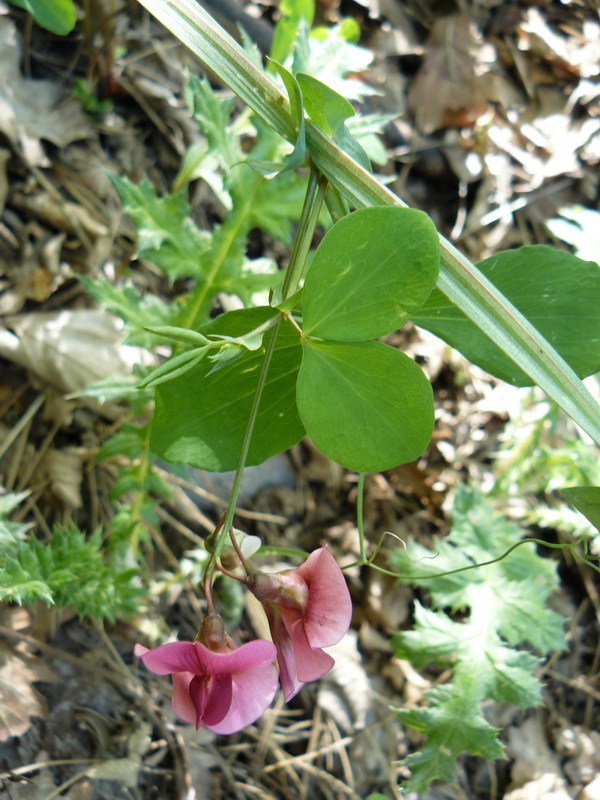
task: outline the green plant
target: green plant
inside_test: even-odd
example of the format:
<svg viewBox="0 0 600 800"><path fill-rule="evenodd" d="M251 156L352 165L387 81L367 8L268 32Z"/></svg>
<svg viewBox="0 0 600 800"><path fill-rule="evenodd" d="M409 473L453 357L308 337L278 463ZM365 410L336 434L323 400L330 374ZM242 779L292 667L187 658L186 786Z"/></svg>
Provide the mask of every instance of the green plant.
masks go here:
<svg viewBox="0 0 600 800"><path fill-rule="evenodd" d="M137 231L137 258L149 260L165 274L165 299L141 295L132 279L114 287L103 281L83 281L90 294L127 321L130 340L148 347L169 344L172 358L140 376L137 393L125 388L141 409L151 393L157 402L150 424L125 426L102 450L99 457L128 456L113 488L113 500L123 502L106 539L113 561L101 561L98 533L87 539L74 529L56 529L45 562L43 545L33 539L6 552L13 583L6 596L22 602L40 598L72 603L83 613L96 613L72 576L62 584L64 544L96 561L100 578L120 560L137 555L146 525L153 525L154 499L167 489L152 473L153 456L214 471L236 470L228 507L208 542L203 578L210 620L214 622L213 583L218 574L237 579L230 564L242 563L248 575L256 574L232 528L243 468L291 447L307 432L323 453L355 472L379 471L417 459L427 446L434 424L432 390L419 366L380 339L410 320L436 333L490 372L516 385L539 385L596 440L600 442L599 410L579 379L600 369L600 320L588 317L589 304L600 299L599 265L541 246L502 253L475 266L439 236L427 214L406 207L370 174L371 135L386 119L358 120L346 96L307 72L338 47L341 82L348 70L348 25L335 32L308 32L313 6L311 2L284 2L272 60L265 70L250 45L237 46L199 6L185 0L141 2L186 43L252 109L232 117L232 99L219 96L205 80L191 77L185 96L204 138L186 154L170 194L160 198L147 179L138 186L116 176L112 183ZM434 778L452 779L455 757L466 750L494 759L503 753L495 731L481 714L484 699L507 700L523 707L539 702L540 690L534 674L538 658L515 646L526 641L541 654L562 647L561 620L543 605L556 580L552 563L523 548L504 559L520 542L522 530L490 512L481 498L464 490L457 498L454 533L441 547L434 568L416 573L413 561L398 554L395 564L416 586L427 582L434 605L469 612L468 623L417 605L415 631L394 638L396 651L422 665L431 661L452 664L455 679L429 694L430 708L399 711L404 720L430 737L422 752L410 757L411 788L423 788ZM191 217L186 187L195 178L204 179L227 212L212 231L200 229ZM287 269L245 255L248 232L255 227L292 246ZM246 307L208 319L217 295L234 293ZM324 203L334 223L313 254L310 247L318 221L330 225ZM297 598L288 586L290 609L307 611L303 586ZM361 565L375 566L360 535ZM308 644L314 658L321 645L313 629ZM173 297L173 283L184 278L186 291ZM309 167L308 181L296 170ZM224 632L214 649L225 647ZM414 546L411 558L425 554ZM522 620L536 621L532 630Z"/></svg>
<svg viewBox="0 0 600 800"><path fill-rule="evenodd" d="M103 546L102 532L98 531L88 537L74 526L54 526L50 541L46 542L28 534L27 526L12 524L0 519L0 601L30 604L39 601L61 608L74 608L80 616L112 620L131 616L140 611L145 590L133 580L138 570L124 568L118 560L107 555ZM22 495L5 495L2 499L2 516L24 499Z"/></svg>
<svg viewBox="0 0 600 800"><path fill-rule="evenodd" d="M458 487L452 512L452 529L448 536L436 543L435 558L429 549L413 543L393 555L394 565L412 585L426 587L433 609L415 602L415 629L392 636L392 646L396 655L419 667L435 664L452 667L452 680L426 693L427 706L398 710L400 719L427 737L426 745L403 761L412 773L404 788L414 791L425 790L432 780L453 781L456 769L456 758L464 752L490 759L503 757L503 748L498 738L499 730L490 725L481 711L484 701L508 702L524 709L541 703L541 684L536 676L539 658L519 645L527 644L541 656L564 647L563 619L545 605L548 597L558 586L555 563L539 556L531 546L518 548L507 557L476 569L461 571L464 567L496 559L524 538L521 528L495 512L491 503L471 488ZM443 609L468 616L459 622Z"/></svg>

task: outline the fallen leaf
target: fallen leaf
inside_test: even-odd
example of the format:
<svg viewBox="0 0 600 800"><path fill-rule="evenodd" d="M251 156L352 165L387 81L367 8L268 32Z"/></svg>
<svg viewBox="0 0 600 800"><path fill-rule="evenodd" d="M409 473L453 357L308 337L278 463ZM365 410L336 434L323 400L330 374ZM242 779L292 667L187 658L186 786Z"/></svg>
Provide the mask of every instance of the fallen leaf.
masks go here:
<svg viewBox="0 0 600 800"><path fill-rule="evenodd" d="M0 27L0 73L2 77L0 84L0 130L14 146L19 145L29 162L38 166L49 166L50 162L40 140L45 139L62 148L71 142L92 136L93 130L78 101L67 94L63 86L52 81L27 79L22 76L20 68L22 57L20 36L14 23L9 18L4 18Z"/></svg>
<svg viewBox="0 0 600 800"><path fill-rule="evenodd" d="M30 658L25 658L16 652L7 648L1 647L0 652L0 743L12 737L22 736L30 727L32 717L45 717L47 713L47 707L45 699L36 691L32 684L35 680L48 680L49 672L47 665L43 662Z"/></svg>

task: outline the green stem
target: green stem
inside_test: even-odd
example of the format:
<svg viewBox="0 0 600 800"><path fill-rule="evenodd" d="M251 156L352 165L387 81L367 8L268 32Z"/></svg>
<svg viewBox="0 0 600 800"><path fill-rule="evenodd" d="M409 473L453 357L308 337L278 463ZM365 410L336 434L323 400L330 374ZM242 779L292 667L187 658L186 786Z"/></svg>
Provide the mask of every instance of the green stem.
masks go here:
<svg viewBox="0 0 600 800"><path fill-rule="evenodd" d="M254 396L238 462L223 525L219 533L214 550L214 559L210 573L214 572L214 563L219 559L233 522L244 468L246 463L252 436L270 364L274 350L281 319L270 331L266 345L265 353Z"/></svg>
<svg viewBox="0 0 600 800"><path fill-rule="evenodd" d="M282 300L286 300L297 290L304 270L308 253L310 249L313 234L321 209L327 186L327 181L313 165L311 165L308 187L297 232L282 287Z"/></svg>
<svg viewBox="0 0 600 800"><path fill-rule="evenodd" d="M366 563L365 540L364 531L363 506L364 502L364 492L365 474L360 472L358 479L357 492L357 505L356 509L357 519L357 525L359 540L359 544L360 560L363 564Z"/></svg>
<svg viewBox="0 0 600 800"><path fill-rule="evenodd" d="M261 367L231 491L224 522L219 532L214 551L214 559L207 568L205 585L209 584L217 562L222 552L233 523L243 472L246 462L268 372L272 358L280 325L284 315L280 314L278 319L270 329L265 347L265 354ZM295 292L301 279L313 235L325 194L327 183L313 166L311 171L304 204L296 236L282 288L282 300L286 299Z"/></svg>
<svg viewBox="0 0 600 800"><path fill-rule="evenodd" d="M501 555L496 558L483 562L478 562L456 569L444 572L435 572L419 575L399 573L382 567L373 563L373 559L378 551L374 555L371 559L366 560L362 557L351 564L344 566L343 570L358 566L368 566L380 573L411 582L449 576L495 564L503 560L520 546L531 543L550 548L569 551L575 559L585 564L600 573L600 568L590 560L582 556L575 550L576 546L582 542L583 536L576 541L572 543L551 543L535 538L526 538L513 545ZM432 553L432 558L436 557Z"/></svg>

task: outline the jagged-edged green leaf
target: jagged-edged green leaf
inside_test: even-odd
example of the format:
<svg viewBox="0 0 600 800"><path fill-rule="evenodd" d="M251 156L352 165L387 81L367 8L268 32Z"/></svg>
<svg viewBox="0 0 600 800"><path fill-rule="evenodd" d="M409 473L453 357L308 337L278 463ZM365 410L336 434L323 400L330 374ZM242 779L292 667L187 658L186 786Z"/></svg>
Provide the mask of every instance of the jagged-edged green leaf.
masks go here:
<svg viewBox="0 0 600 800"><path fill-rule="evenodd" d="M185 190L175 195L168 195L158 198L154 187L146 177L137 185L122 177L110 173L111 180L118 194L125 212L136 226L138 244L137 257L147 259L161 269L173 280L179 277L191 277L202 279L204 273L203 258L211 244L211 234L198 228L189 215L190 209Z"/></svg>
<svg viewBox="0 0 600 800"><path fill-rule="evenodd" d="M159 386L157 390L156 412L152 424L151 449L166 460L213 471L227 471L236 467L254 396L263 356L263 348L256 351L244 351L237 360L223 367L218 373L208 374L212 365L202 362L184 376ZM249 465L260 463L270 456L289 448L303 436L304 430L296 409L295 389L301 354L297 333L288 325L282 325L268 375L266 388L258 415L247 461ZM223 334L235 337L248 333L273 316L273 309L265 307L230 312L219 317L201 329L203 335Z"/></svg>
<svg viewBox="0 0 600 800"><path fill-rule="evenodd" d="M210 151L219 158L223 166L230 168L239 161L243 159L239 136L231 127L230 120L233 98L218 96L206 78L191 74L189 80L184 89L184 98L202 132L206 136Z"/></svg>
<svg viewBox="0 0 600 800"><path fill-rule="evenodd" d="M303 327L305 335L345 341L361 341L380 337L397 329L406 321L407 317L424 303L435 285L439 270L439 239L434 225L427 215L418 210L388 207L372 207L357 211L343 218L332 227L320 244L313 258L306 277L303 301Z"/></svg>
<svg viewBox="0 0 600 800"><path fill-rule="evenodd" d="M298 378L297 399L300 416L315 445L329 457L346 467L360 472L381 471L419 458L429 441L434 423L431 386L417 363L393 348L377 342L308 341L303 344L302 366Z"/></svg>
<svg viewBox="0 0 600 800"><path fill-rule="evenodd" d="M536 674L539 659L533 654L513 646L526 642L543 654L564 647L563 619L546 606L547 599L557 585L556 569L552 562L539 556L531 545L523 544L500 561L453 575L438 574L494 559L522 540L522 529L498 514L479 492L459 486L453 509L452 532L431 551L412 543L393 554L394 565L411 584L428 586L434 608L430 610L415 602L415 629L392 636L392 647L395 653L421 667L431 662L454 669L450 682L426 694L430 708L398 712L404 721L429 737L423 749L402 762L412 771L412 778L403 786L408 790L421 791L434 779L452 781L455 773L455 759L464 752L496 759L502 752L495 731L480 714L483 701L510 702L524 709L541 703L541 686ZM451 618L442 608L461 609L461 622Z"/></svg>
<svg viewBox="0 0 600 800"><path fill-rule="evenodd" d="M131 581L137 570L124 570L104 558L102 534L98 531L88 537L72 524L68 527L54 526L50 542L43 542L33 538L27 542L23 542L4 559L0 550L0 561L5 561L0 570L0 600L28 604L41 600L50 605L75 608L81 617L89 616L113 620L133 615L139 611L143 590Z"/></svg>
<svg viewBox="0 0 600 800"><path fill-rule="evenodd" d="M544 246L530 246L504 252L480 262L477 267L537 329L581 378L600 371L600 314L596 311L600 306L600 267L596 262L582 260L572 254ZM531 386L534 382L437 288L420 309L411 315L411 321L439 336L461 352L471 361L499 378L518 386Z"/></svg>
<svg viewBox="0 0 600 800"><path fill-rule="evenodd" d="M504 751L497 737L499 730L488 723L480 711L477 691L469 691L470 687L462 683L452 688L445 686L427 694L432 707L397 711L403 722L426 736L428 742L418 751L401 762L411 770L411 778L402 785L405 791L425 791L432 781L440 780L450 784L455 778L457 757L466 752L488 759L502 758Z"/></svg>

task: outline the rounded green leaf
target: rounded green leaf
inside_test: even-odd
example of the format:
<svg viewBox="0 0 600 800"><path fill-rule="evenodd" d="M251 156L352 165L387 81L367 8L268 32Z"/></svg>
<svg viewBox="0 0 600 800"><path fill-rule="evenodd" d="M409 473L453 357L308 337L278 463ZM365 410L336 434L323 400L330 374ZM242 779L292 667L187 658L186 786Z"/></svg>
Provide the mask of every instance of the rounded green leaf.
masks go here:
<svg viewBox="0 0 600 800"><path fill-rule="evenodd" d="M58 35L66 35L74 28L76 21L76 14L73 0L22 0L16 4L28 10L40 26Z"/></svg>
<svg viewBox="0 0 600 800"><path fill-rule="evenodd" d="M150 446L153 452L169 462L186 464L202 469L219 472L236 469L262 362L264 351L262 347L256 351L244 351L239 358L215 372L211 372L215 364L205 360L182 375L157 387L155 415L152 422ZM298 336L291 326L282 325L279 332L250 446L247 465L256 465L296 444L305 433L296 408L295 389L301 354ZM259 308L228 312L202 328L203 335L217 334L235 337L244 335L273 316L273 308Z"/></svg>
<svg viewBox="0 0 600 800"><path fill-rule="evenodd" d="M413 209L379 206L359 210L338 221L326 235L316 251L305 281L303 305L303 326L306 335L343 341L362 341L380 337L397 329L425 302L435 285L439 270L439 239L434 225L425 213Z"/></svg>
<svg viewBox="0 0 600 800"><path fill-rule="evenodd" d="M581 378L600 371L600 267L596 262L582 260L572 254L545 246L529 246L500 253L479 263L477 267L534 326ZM535 382L455 305L437 288L420 309L410 315L413 322L435 334L457 349L468 359L488 372L516 386L531 386Z"/></svg>
<svg viewBox="0 0 600 800"><path fill-rule="evenodd" d="M404 354L384 344L373 342L310 342L303 343L302 364L298 378L297 403L302 422L317 447L326 455L349 469L361 472L378 472L416 459L422 454L431 437L434 421L432 389L420 367Z"/></svg>

